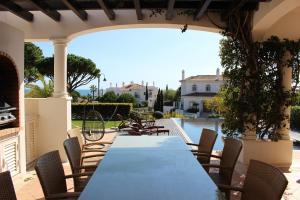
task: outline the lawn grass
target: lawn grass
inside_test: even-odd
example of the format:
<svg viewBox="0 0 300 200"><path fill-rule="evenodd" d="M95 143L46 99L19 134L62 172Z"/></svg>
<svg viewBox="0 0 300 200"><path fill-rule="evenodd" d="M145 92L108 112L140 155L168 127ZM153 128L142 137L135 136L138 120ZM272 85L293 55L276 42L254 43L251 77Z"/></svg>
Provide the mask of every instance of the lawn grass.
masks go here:
<svg viewBox="0 0 300 200"><path fill-rule="evenodd" d="M116 127L120 124L121 121L105 121L105 128L109 128ZM82 127L82 120L72 120L72 128L81 127Z"/></svg>

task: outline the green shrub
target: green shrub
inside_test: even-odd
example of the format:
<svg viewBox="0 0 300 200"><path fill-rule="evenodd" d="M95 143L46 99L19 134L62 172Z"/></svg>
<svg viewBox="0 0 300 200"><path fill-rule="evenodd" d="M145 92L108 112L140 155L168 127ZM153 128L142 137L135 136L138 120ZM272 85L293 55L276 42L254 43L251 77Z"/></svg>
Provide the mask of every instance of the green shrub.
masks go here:
<svg viewBox="0 0 300 200"><path fill-rule="evenodd" d="M83 119L84 115L84 109L86 109L86 111L94 109L99 112L105 120L110 119L114 113L112 120L116 120L116 114L119 114L125 117L125 118L129 116L129 114L132 109L132 104L130 103L87 103L89 104L83 103L73 103L72 106L72 119L75 120L79 120ZM117 109L115 113L114 115L115 108L116 109Z"/></svg>
<svg viewBox="0 0 300 200"><path fill-rule="evenodd" d="M291 110L290 124L292 129L298 129L299 131L300 127L300 106L293 106Z"/></svg>
<svg viewBox="0 0 300 200"><path fill-rule="evenodd" d="M220 118L222 116L218 114L211 114L207 117L210 118Z"/></svg>
<svg viewBox="0 0 300 200"><path fill-rule="evenodd" d="M159 111L155 111L153 114L153 117L156 119L162 119L164 117L163 113Z"/></svg>

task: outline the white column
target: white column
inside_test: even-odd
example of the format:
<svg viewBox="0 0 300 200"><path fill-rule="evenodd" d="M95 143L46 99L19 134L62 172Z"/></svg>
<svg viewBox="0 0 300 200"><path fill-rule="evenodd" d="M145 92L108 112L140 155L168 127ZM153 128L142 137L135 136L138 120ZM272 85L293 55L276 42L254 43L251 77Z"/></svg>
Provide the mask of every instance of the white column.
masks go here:
<svg viewBox="0 0 300 200"><path fill-rule="evenodd" d="M291 55L289 51L285 52L284 56L282 60L281 72L282 76L282 86L284 91L286 92L291 91L292 79L292 68L288 66L288 62L291 57ZM283 105L282 108L282 112L286 118L281 123L280 130L279 128L278 132L284 140L289 140L290 138L289 134L290 126L290 112L291 108L292 107Z"/></svg>
<svg viewBox="0 0 300 200"><path fill-rule="evenodd" d="M56 39L58 40L53 40L54 46L54 92L53 97L61 98L62 97L68 97L67 88L67 43L68 41L64 39Z"/></svg>

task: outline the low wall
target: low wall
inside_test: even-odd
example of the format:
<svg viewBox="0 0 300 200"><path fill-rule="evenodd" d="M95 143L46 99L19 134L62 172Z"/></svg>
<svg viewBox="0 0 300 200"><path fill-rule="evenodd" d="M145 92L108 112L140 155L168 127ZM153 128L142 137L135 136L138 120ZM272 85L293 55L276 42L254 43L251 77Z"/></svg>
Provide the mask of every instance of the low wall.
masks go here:
<svg viewBox="0 0 300 200"><path fill-rule="evenodd" d="M62 160L65 161L67 160L63 146L63 142L67 137L67 131L71 129L71 98L25 98L25 110L26 116L36 116L38 126L37 127L36 135L37 139L35 143L37 151L37 156L39 156L50 151L59 150Z"/></svg>
<svg viewBox="0 0 300 200"><path fill-rule="evenodd" d="M278 167L285 168L289 168L292 162L293 142L290 140L280 140L277 142L266 141L258 140L244 139L243 141L242 139L243 147L243 148L239 158L239 161L248 166L250 159L253 159L265 162Z"/></svg>

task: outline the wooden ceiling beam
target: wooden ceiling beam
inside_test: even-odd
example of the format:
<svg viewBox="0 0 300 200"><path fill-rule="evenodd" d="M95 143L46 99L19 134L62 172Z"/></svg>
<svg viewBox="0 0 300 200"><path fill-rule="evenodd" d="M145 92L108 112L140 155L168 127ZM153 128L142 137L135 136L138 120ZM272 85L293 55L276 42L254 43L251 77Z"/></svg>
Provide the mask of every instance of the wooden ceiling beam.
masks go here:
<svg viewBox="0 0 300 200"><path fill-rule="evenodd" d="M86 21L88 19L88 15L86 11L81 9L78 9L76 5L75 6L74 1L70 0L62 0L63 3L78 16L81 20Z"/></svg>
<svg viewBox="0 0 300 200"><path fill-rule="evenodd" d="M140 0L133 0L136 11L137 19L139 20L143 20L143 16L141 7Z"/></svg>
<svg viewBox="0 0 300 200"><path fill-rule="evenodd" d="M47 4L43 1L37 0L28 0L32 3L42 12L51 18L55 21L60 21L60 17L61 17L60 13L53 9L49 8Z"/></svg>
<svg viewBox="0 0 300 200"><path fill-rule="evenodd" d="M177 0L169 0L168 2L168 6L166 14L166 20L172 20L174 12L175 1Z"/></svg>
<svg viewBox="0 0 300 200"><path fill-rule="evenodd" d="M225 13L221 15L223 16L221 16L223 20L226 19L236 11L239 9L241 9L244 5L250 1L251 0L235 0L232 2L232 6L225 12L223 12Z"/></svg>
<svg viewBox="0 0 300 200"><path fill-rule="evenodd" d="M107 6L104 2L103 0L97 0L97 2L99 5L103 10L107 16L110 20L114 20L115 19L115 15L114 11L107 7Z"/></svg>
<svg viewBox="0 0 300 200"><path fill-rule="evenodd" d="M204 15L208 8L208 7L212 1L213 0L205 0L205 2L203 3L201 7L196 13L194 17L194 20L200 20L200 18Z"/></svg>
<svg viewBox="0 0 300 200"><path fill-rule="evenodd" d="M0 6L4 8L6 10L12 13L25 20L29 22L32 22L34 18L34 17L32 13L25 10L18 5L13 2L9 0L5 1L0 1Z"/></svg>

